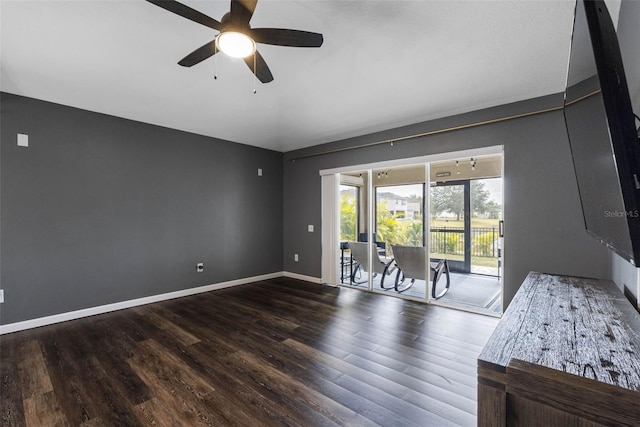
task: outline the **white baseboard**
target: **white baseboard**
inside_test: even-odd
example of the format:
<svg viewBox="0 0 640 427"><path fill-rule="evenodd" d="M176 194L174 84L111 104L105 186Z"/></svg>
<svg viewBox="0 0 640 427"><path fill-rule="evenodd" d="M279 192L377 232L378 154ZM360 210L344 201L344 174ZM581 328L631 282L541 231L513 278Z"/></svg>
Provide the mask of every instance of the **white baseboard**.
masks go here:
<svg viewBox="0 0 640 427"><path fill-rule="evenodd" d="M282 276L286 277L305 281L318 284L322 284L322 279L317 277L309 276L285 271Z"/></svg>
<svg viewBox="0 0 640 427"><path fill-rule="evenodd" d="M322 284L322 280L316 277L303 275L289 272L277 272L268 274L224 282L161 294L109 304L52 315L4 325L0 325L0 335L6 334L72 320L115 311L138 306L182 297L216 290L281 277L287 277L318 284Z"/></svg>
<svg viewBox="0 0 640 427"><path fill-rule="evenodd" d="M142 305L187 296L240 285L281 277L286 276L285 272L277 272L268 274L224 282L213 284L146 297L114 303L69 312L2 325L0 325L0 335L57 323L105 313ZM305 280L306 276L296 275Z"/></svg>

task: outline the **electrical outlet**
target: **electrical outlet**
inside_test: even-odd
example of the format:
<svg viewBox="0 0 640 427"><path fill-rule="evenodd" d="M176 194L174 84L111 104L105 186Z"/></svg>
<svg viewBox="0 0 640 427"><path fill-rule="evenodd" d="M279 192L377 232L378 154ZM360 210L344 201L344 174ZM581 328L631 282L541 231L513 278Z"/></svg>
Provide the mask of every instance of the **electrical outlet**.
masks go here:
<svg viewBox="0 0 640 427"><path fill-rule="evenodd" d="M299 261L299 257L297 253L295 254L294 255L294 261L297 262Z"/></svg>
<svg viewBox="0 0 640 427"><path fill-rule="evenodd" d="M204 270L204 265L201 261L201 263L197 263L196 266L196 271L199 272L203 272Z"/></svg>
<svg viewBox="0 0 640 427"><path fill-rule="evenodd" d="M308 232L314 232L314 225L310 224L308 226Z"/></svg>
<svg viewBox="0 0 640 427"><path fill-rule="evenodd" d="M262 168L258 168L257 172L259 177L261 177L263 174Z"/></svg>

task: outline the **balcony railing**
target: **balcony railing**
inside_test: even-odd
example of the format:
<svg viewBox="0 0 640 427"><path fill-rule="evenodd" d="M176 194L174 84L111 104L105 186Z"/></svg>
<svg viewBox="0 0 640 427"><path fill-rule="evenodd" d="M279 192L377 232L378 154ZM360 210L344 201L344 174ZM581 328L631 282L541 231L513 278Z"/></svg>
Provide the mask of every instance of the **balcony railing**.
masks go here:
<svg viewBox="0 0 640 427"><path fill-rule="evenodd" d="M465 238L464 228L452 227L441 227L439 228L431 228L431 245L430 249L431 253L458 255L464 255L464 236ZM487 257L494 258L498 256L498 246L499 232L497 227L491 227L487 228L471 228L471 255L475 257Z"/></svg>

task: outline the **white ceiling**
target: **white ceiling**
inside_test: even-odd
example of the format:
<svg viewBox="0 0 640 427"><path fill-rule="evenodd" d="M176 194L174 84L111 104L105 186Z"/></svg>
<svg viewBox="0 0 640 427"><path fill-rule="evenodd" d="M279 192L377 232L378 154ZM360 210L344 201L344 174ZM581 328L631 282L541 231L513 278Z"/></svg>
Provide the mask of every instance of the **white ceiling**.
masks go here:
<svg viewBox="0 0 640 427"><path fill-rule="evenodd" d="M341 1L333 0L305 1L259 0L251 26L290 28L324 33L324 45L318 49L258 45L276 80L268 84L256 83L257 93L253 94L254 77L242 61L219 55L188 69L177 65L177 61L213 38L217 32L141 0L67 1L1 0L1 62L0 87L3 91L279 151L286 151L413 123L564 91L574 7L573 0L499 1L468 0L414 1L381 0ZM187 5L219 20L229 10L229 1L183 1Z"/></svg>

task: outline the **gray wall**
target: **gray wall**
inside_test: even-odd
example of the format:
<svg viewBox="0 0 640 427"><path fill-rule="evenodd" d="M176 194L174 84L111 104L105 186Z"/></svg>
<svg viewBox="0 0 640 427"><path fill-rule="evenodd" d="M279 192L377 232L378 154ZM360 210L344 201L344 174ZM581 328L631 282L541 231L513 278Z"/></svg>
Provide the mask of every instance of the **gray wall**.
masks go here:
<svg viewBox="0 0 640 427"><path fill-rule="evenodd" d="M305 155L413 134L555 107L562 104L562 96L556 95L427 122L407 127L287 153L284 162L284 267L286 271L314 277L321 277L321 184L319 170L343 166L419 156L489 146L504 145L505 167L504 173L505 265L504 278L505 302L510 301L529 271L606 278L611 277L609 251L585 233L580 204L562 112L557 111L405 141L317 156L290 161ZM307 224L316 224L316 233L307 233ZM293 253L300 253L300 262L293 262Z"/></svg>
<svg viewBox="0 0 640 427"><path fill-rule="evenodd" d="M283 217L282 153L270 151L2 93L0 99L2 123L1 136L1 286L6 291L0 319L3 324L187 288L282 271ZM29 134L30 148L16 147L16 133ZM195 273L195 263L205 262L205 273ZM263 168L263 177L257 177L257 168Z"/></svg>

